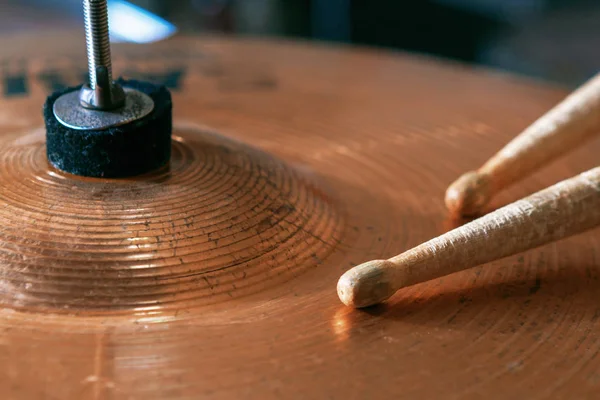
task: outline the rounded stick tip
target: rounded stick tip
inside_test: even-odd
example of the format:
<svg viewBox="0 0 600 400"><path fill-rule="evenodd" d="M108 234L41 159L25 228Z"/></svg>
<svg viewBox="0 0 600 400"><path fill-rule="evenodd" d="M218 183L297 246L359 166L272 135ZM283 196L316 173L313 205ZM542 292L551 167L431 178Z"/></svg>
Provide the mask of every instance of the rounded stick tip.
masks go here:
<svg viewBox="0 0 600 400"><path fill-rule="evenodd" d="M393 280L394 264L386 260L374 260L362 264L351 269L342 275L338 282L337 288L337 292L340 299L345 305L357 308L366 307L380 303L386 300L394 294L396 290Z"/></svg>
<svg viewBox="0 0 600 400"><path fill-rule="evenodd" d="M486 175L480 174L475 171L471 171L464 174L449 186L446 192L445 199L446 208L454 215L459 216L472 216L479 215L490 200L491 195L489 181Z"/></svg>

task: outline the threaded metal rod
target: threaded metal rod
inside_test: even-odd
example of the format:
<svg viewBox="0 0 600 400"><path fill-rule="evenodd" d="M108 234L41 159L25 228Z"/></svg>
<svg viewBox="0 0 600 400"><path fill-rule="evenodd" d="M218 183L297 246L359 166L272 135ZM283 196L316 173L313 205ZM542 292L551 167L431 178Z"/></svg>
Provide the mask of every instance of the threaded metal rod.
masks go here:
<svg viewBox="0 0 600 400"><path fill-rule="evenodd" d="M148 116L154 109L154 100L146 94L131 87L124 88L117 82L113 82L109 29L108 0L83 0L89 74L89 84L83 84L78 91L67 91L54 102L53 109L54 116L64 126L70 129L87 131L92 130L102 131L111 128L128 124Z"/></svg>
<svg viewBox="0 0 600 400"><path fill-rule="evenodd" d="M89 86L84 86L80 93L80 103L85 108L104 111L112 110L125 106L125 94L122 88L112 81L112 68L109 29L109 21L107 0L83 0L89 73Z"/></svg>
<svg viewBox="0 0 600 400"><path fill-rule="evenodd" d="M90 87L92 89L96 89L97 83L97 67L104 67L107 73L108 81L112 83L112 69L109 30L108 11L107 0L83 0L88 60Z"/></svg>

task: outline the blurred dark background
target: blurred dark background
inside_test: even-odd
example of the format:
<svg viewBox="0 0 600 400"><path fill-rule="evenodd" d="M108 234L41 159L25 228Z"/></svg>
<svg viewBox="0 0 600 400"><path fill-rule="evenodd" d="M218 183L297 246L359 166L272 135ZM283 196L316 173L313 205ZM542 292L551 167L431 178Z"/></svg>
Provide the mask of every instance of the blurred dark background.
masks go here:
<svg viewBox="0 0 600 400"><path fill-rule="evenodd" d="M405 50L434 55L469 63L489 66L573 86L580 83L596 72L600 63L600 0L131 0L136 4L174 24L180 32L191 33L216 32L231 34L293 37L305 39L343 42ZM0 34L12 34L25 30L30 31L82 27L81 0L0 0L1 14Z"/></svg>

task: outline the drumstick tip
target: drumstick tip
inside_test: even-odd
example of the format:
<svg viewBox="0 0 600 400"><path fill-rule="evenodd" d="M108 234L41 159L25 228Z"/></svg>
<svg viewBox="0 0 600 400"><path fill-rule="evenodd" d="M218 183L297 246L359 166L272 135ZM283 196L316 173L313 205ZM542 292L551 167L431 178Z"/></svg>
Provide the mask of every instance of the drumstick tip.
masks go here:
<svg viewBox="0 0 600 400"><path fill-rule="evenodd" d="M464 174L449 186L446 192L445 199L446 206L453 215L460 216L474 216L480 214L483 208L489 201L491 195L489 185L489 181L486 176L475 171L471 171Z"/></svg>
<svg viewBox="0 0 600 400"><path fill-rule="evenodd" d="M337 284L337 292L340 299L345 305L357 308L363 308L383 302L393 295L396 291L393 280L394 264L386 260L373 260L354 267L342 275Z"/></svg>

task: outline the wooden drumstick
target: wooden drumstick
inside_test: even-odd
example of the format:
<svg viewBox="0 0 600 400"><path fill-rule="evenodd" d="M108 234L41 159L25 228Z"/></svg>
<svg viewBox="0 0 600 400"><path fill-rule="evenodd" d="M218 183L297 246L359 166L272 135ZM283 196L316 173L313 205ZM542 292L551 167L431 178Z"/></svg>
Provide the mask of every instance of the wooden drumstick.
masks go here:
<svg viewBox="0 0 600 400"><path fill-rule="evenodd" d="M360 265L349 270L340 278L337 288L341 301L347 305L359 308L377 304L387 299L401 288L437 278L511 255L600 226L600 167L597 167L504 207L387 260L375 260Z"/></svg>
<svg viewBox="0 0 600 400"><path fill-rule="evenodd" d="M571 150L596 134L600 134L600 74L598 74L527 128L476 171L466 173L448 187L444 203L453 215L471 216L480 214L487 203L499 191L523 178L550 161Z"/></svg>

